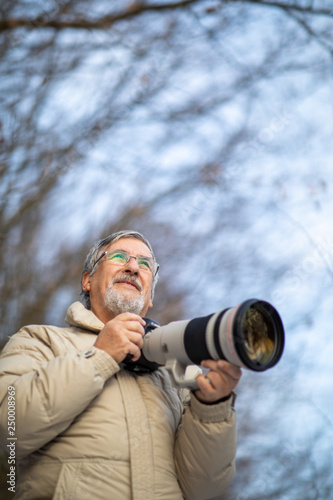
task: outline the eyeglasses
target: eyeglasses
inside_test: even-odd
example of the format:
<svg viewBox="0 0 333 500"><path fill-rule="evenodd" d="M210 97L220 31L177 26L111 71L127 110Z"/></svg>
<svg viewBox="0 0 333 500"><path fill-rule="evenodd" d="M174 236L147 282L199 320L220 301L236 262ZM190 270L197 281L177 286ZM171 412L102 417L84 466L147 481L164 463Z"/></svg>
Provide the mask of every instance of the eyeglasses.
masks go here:
<svg viewBox="0 0 333 500"><path fill-rule="evenodd" d="M158 273L159 266L153 259L149 257L139 256L133 256L124 251L120 250L116 250L111 252L107 251L103 252L101 256L97 260L93 266L94 268L101 259L105 254L107 260L113 264L122 266L129 262L131 258L137 259L138 266L141 270L150 272L154 275Z"/></svg>

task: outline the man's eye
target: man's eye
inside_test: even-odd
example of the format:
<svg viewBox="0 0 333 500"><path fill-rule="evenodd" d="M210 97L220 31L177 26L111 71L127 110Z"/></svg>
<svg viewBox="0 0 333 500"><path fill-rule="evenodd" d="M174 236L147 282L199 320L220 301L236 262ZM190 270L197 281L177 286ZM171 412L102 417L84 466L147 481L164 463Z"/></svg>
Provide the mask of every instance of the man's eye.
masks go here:
<svg viewBox="0 0 333 500"><path fill-rule="evenodd" d="M109 257L112 262L124 263L126 262L126 258L125 255L118 253L119 254L115 254Z"/></svg>
<svg viewBox="0 0 333 500"><path fill-rule="evenodd" d="M145 269L150 270L150 265L149 261L143 259L139 259L141 260L138 260L138 263L141 268Z"/></svg>

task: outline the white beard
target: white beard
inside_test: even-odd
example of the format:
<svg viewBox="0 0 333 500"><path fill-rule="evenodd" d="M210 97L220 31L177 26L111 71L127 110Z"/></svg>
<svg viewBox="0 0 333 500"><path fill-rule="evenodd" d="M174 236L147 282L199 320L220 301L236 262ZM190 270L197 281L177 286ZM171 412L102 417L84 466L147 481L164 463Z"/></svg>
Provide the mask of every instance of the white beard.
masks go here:
<svg viewBox="0 0 333 500"><path fill-rule="evenodd" d="M144 296L140 293L140 297L135 297L129 298L125 296L121 293L113 289L113 283L107 288L104 300L105 307L116 316L122 313L126 312L130 312L136 314L140 314L144 306Z"/></svg>

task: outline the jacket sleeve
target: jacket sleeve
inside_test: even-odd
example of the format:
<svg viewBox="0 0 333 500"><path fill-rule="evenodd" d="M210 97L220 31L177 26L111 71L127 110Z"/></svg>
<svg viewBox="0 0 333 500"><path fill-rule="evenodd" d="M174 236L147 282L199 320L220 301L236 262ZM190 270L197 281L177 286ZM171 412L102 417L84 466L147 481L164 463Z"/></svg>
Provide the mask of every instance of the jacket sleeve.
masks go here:
<svg viewBox="0 0 333 500"><path fill-rule="evenodd" d="M232 407L231 399L214 405L207 405L200 403L192 393L190 403L186 408L182 423L176 436L175 449L175 464L178 479L185 499L190 500L202 500L220 496L228 488L235 472L236 436L235 413Z"/></svg>
<svg viewBox="0 0 333 500"><path fill-rule="evenodd" d="M29 337L29 333L24 332L13 336L3 350L0 359L0 444L6 450L9 436L8 409L7 401L10 401L11 415L11 420L15 422L16 456L20 459L37 450L65 430L102 390L107 379L119 370L119 365L106 353L100 349L92 348L89 358L84 352L71 350L60 356L54 357L50 347L37 338ZM13 419L13 407L15 414Z"/></svg>

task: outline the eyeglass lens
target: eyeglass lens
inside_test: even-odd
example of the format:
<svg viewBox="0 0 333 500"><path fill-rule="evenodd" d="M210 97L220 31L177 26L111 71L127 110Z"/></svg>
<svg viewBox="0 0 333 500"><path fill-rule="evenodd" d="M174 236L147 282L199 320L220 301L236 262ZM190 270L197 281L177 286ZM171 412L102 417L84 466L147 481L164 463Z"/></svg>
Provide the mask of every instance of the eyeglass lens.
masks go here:
<svg viewBox="0 0 333 500"><path fill-rule="evenodd" d="M114 251L116 252L106 253L106 259L115 264L124 265L129 261L131 257L134 257L137 261L139 268L143 270L147 270L152 271L152 265L149 257L139 257L141 256L135 257L130 255L126 252L122 251Z"/></svg>

